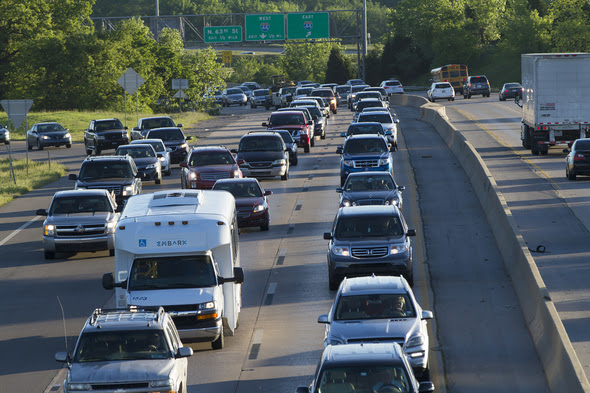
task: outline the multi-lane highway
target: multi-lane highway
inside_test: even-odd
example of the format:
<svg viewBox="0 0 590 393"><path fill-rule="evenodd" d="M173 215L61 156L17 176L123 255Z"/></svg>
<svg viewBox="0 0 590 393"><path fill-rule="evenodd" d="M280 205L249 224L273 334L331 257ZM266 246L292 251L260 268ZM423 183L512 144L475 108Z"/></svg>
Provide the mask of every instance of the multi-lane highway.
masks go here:
<svg viewBox="0 0 590 393"><path fill-rule="evenodd" d="M431 326L431 376L439 392L547 392L544 376L497 247L484 216L484 212L459 164L430 125L417 120L418 112L415 108L397 107L402 127L399 151L394 153L396 182L404 186L404 215L419 234L414 240L416 285L414 289L423 307L435 313ZM271 230L243 229L240 236L242 264L246 272L240 327L235 336L226 338L226 347L214 352L206 344L190 344L196 352L189 362L189 392L221 391L232 392L293 392L296 386L309 383L322 350L323 326L316 323L317 315L328 312L334 293L328 290L326 259L327 243L322 237L336 214L338 195L334 190L339 184L337 145L342 141L339 135L351 121L352 115L343 108L329 120L327 139L317 141L310 154L301 153L298 167L292 167L289 181L265 180L261 185L271 191ZM25 392L60 391L64 373L52 355L65 348L64 327L70 350L82 325L94 308L109 304L111 293L101 288L101 274L113 270L113 258L106 252L67 255L48 262L43 259L41 240L41 220L34 216L35 209L47 207L53 192L74 185L64 179L0 208L0 334L3 349L0 353L0 391ZM585 360L584 331L576 328L584 322L584 260L583 239L588 236L583 220L575 215L585 207L574 192L584 195L584 180L568 186L570 200L558 198L552 182L536 173L557 177L562 161L554 152L531 163L517 154L533 158L518 146L519 116L509 104L487 99L458 100L447 104L450 119L467 134L487 162L509 202L531 249L542 243L548 252L535 257L571 337L580 358ZM244 108L226 108L236 115L195 144L236 146L241 134L260 129L269 112ZM61 160L74 173L84 157L82 146L76 145L71 149L48 149L53 159ZM180 187L178 169L160 185L144 184L144 192ZM198 125L185 131L198 136L204 133ZM13 143L13 154L24 154L23 145ZM30 158L47 158L47 152L32 152ZM502 145L502 140L516 152Z"/></svg>

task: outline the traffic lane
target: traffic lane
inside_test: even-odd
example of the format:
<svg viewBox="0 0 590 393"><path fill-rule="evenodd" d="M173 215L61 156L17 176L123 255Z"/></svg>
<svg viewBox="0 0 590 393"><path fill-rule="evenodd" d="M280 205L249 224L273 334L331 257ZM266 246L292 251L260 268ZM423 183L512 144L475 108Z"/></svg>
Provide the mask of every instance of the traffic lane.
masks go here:
<svg viewBox="0 0 590 393"><path fill-rule="evenodd" d="M284 378L269 377L276 382L268 383L266 376L268 366L259 366L258 362L266 363L268 358L267 351L273 351L275 347L272 342L278 337L281 342L276 348L282 352L286 359L298 359L297 355L292 355L288 344L302 341L295 338L285 329L287 336L281 338L276 332L276 323L263 322L266 308L272 307L283 292L285 285L281 277L286 274L288 282L309 285L296 278L300 273L287 265L300 260L309 261L317 252L311 251L309 246L315 242L324 242L322 237L311 234L322 230L313 229L319 216L314 211L319 208L309 196L314 194L315 187L313 183L316 165L322 162L320 144L324 142L318 139L310 154L300 154L299 165L291 168L289 181L271 180L261 180L262 187L275 193L269 197L271 216L270 230L264 233L255 228L243 228L240 233L240 254L246 277L243 297L244 305L240 317L240 326L235 336L226 338L226 348L221 351L212 351L200 345L206 351L198 352L189 360L189 391L194 392L215 389L250 390L261 385L266 389L274 388L274 383L284 384ZM253 118L234 123L230 129L223 129L208 136L205 142L209 145L216 145L221 140L236 143L250 125L258 123L267 113L252 113ZM288 296L288 305L280 305L281 313L299 305L300 301L297 296ZM310 214L314 217L314 222L301 221L300 216ZM285 372L292 372L291 368L281 365L273 360L277 367ZM294 324L293 313L284 318ZM315 176L315 183L323 182L324 178ZM321 250L320 260L325 261L325 251ZM314 316L312 328L318 329ZM284 316L275 316L282 320Z"/></svg>
<svg viewBox="0 0 590 393"><path fill-rule="evenodd" d="M56 161L61 163L66 167L67 171L77 171L79 168L81 163L86 157L84 145L83 143L73 143L71 148L59 147L48 147L41 151L34 149L27 152L25 141L12 141L10 145L11 147L10 153L13 160L18 159L26 159L27 155L30 160L41 162ZM0 149L0 159L9 159L8 149ZM114 154L114 151L107 151L102 155Z"/></svg>
<svg viewBox="0 0 590 393"><path fill-rule="evenodd" d="M504 264L481 207L462 168L431 125L417 121L418 109L400 106L399 110L405 125L403 134L409 151L418 189L430 278L433 294L434 312L438 329L438 339L444 362L447 387L454 392L495 392L509 386L512 392L547 392L544 375L510 281L504 269Z"/></svg>
<svg viewBox="0 0 590 393"><path fill-rule="evenodd" d="M590 296L590 289L586 278L590 272L587 262L589 255L587 245L590 240L590 207L587 202L590 194L584 182L569 182L563 177L553 178L539 173L537 168L550 165L557 165L561 161L551 156L532 157L528 160L523 160L511 150L502 147L477 125L457 122L459 131L468 130L464 134L479 152L495 179L529 248L571 341L581 364L590 365L590 333L586 327L590 317L590 305L587 301ZM452 122L459 115L450 112ZM586 374L590 379L590 367L585 367Z"/></svg>

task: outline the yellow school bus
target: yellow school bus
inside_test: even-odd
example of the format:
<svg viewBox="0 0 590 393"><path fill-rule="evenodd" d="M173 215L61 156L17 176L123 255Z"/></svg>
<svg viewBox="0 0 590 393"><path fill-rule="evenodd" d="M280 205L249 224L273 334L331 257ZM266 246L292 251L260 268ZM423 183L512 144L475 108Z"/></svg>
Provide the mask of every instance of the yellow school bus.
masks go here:
<svg viewBox="0 0 590 393"><path fill-rule="evenodd" d="M432 82L440 82L442 81L451 83L456 93L463 94L463 84L468 76L468 70L467 66L460 64L451 64L436 68L431 70L432 78Z"/></svg>

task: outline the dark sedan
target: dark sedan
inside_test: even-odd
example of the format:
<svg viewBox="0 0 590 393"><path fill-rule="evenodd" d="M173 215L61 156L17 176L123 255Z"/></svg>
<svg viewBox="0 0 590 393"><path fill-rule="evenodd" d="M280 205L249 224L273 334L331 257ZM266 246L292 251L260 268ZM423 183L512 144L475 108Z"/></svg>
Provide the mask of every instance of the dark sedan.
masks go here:
<svg viewBox="0 0 590 393"><path fill-rule="evenodd" d="M186 160L180 163L181 171L181 187L184 189L211 189L217 180L231 178L240 178L243 176L233 155L228 149L222 146L209 146L205 147L196 147L192 149Z"/></svg>
<svg viewBox="0 0 590 393"><path fill-rule="evenodd" d="M565 149L564 152L568 153L565 159L566 167L566 177L570 180L575 180L578 175L583 175L590 176L590 138L582 138L575 140L571 147L571 150Z"/></svg>
<svg viewBox="0 0 590 393"><path fill-rule="evenodd" d="M162 177L161 162L155 150L152 145L145 143L147 144L136 144L119 146L116 151L115 155L129 155L134 161L138 171L141 175L142 180L147 181L154 180L156 185L161 183Z"/></svg>
<svg viewBox="0 0 590 393"><path fill-rule="evenodd" d="M69 131L60 124L56 122L48 122L44 123L38 123L33 125L27 132L26 139L27 137L27 147L29 151L34 147L42 151L44 147L51 146L59 147L60 146L66 146L66 148L71 148L72 144L72 140Z"/></svg>
<svg viewBox="0 0 590 393"><path fill-rule="evenodd" d="M406 187L397 185L392 175L388 172L360 172L356 173L351 173L348 177L343 187L335 189L341 195L339 207L369 205L395 205L401 209L403 204L402 192Z"/></svg>
<svg viewBox="0 0 590 393"><path fill-rule="evenodd" d="M188 140L192 140L192 136L185 136L182 130L177 127L169 127L165 128L161 128L151 129L146 136L146 139L161 139L168 150L170 147L170 156L171 164L176 164L182 162L185 158L189 151Z"/></svg>
<svg viewBox="0 0 590 393"><path fill-rule="evenodd" d="M522 100L523 92L523 88L520 83L505 83L499 93L499 99L500 101L504 101L508 98L510 98L514 99L517 94Z"/></svg>
<svg viewBox="0 0 590 393"><path fill-rule="evenodd" d="M230 192L234 197L236 201L236 208L238 212L238 227L255 227L259 226L262 231L269 230L270 220L270 215L267 197L273 194L270 190L265 191L255 178L243 178L241 179L220 179L213 185L213 190L222 190Z"/></svg>

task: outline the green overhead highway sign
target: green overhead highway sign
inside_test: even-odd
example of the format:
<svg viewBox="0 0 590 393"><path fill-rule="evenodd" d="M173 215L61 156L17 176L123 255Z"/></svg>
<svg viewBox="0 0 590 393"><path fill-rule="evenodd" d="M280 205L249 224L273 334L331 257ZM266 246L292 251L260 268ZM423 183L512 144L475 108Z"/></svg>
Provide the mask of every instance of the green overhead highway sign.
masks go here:
<svg viewBox="0 0 590 393"><path fill-rule="evenodd" d="M315 39L328 38L330 37L329 30L329 15L326 11L319 13L287 13L287 35L288 39Z"/></svg>
<svg viewBox="0 0 590 393"><path fill-rule="evenodd" d="M215 43L238 42L242 42L242 26L220 26L216 27L204 27L204 43Z"/></svg>
<svg viewBox="0 0 590 393"><path fill-rule="evenodd" d="M285 19L284 14L254 14L245 16L246 41L260 41L285 40Z"/></svg>

